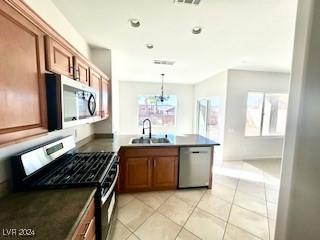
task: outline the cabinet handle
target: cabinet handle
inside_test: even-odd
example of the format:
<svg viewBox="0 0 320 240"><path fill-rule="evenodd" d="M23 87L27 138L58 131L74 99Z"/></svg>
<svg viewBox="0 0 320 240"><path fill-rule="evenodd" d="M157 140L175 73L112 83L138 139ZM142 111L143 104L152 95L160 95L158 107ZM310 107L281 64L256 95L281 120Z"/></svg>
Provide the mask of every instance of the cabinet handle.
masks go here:
<svg viewBox="0 0 320 240"><path fill-rule="evenodd" d="M85 239L86 239L90 229L91 229L91 227L94 222L95 218L92 218L90 222L89 222L85 225L85 229L83 233L80 234L81 237Z"/></svg>

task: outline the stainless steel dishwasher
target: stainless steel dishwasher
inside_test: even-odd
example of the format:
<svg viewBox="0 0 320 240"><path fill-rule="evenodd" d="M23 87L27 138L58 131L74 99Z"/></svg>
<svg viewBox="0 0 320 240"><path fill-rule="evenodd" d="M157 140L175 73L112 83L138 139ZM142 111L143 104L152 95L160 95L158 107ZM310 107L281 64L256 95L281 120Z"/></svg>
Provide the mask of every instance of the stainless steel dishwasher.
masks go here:
<svg viewBox="0 0 320 240"><path fill-rule="evenodd" d="M179 173L179 187L181 188L209 186L210 170L211 172L210 165L211 159L212 153L211 155L212 147L181 147L180 150Z"/></svg>

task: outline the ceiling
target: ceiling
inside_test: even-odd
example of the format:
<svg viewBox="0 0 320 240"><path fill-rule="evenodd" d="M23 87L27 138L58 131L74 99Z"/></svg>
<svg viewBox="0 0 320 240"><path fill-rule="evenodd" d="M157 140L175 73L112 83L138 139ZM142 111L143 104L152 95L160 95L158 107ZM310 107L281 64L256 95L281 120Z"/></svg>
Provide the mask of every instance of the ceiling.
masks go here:
<svg viewBox="0 0 320 240"><path fill-rule="evenodd" d="M192 84L229 68L289 72L291 65L297 0L202 0L199 6L194 6L187 4L175 4L173 0L52 0L54 3L89 44L112 49L113 78L122 81L142 81L159 82L161 73L166 73L165 82L171 82ZM153 63L155 59L176 61L173 66L160 66ZM132 28L127 20L134 17L141 21L141 26L137 28ZM202 33L198 35L191 34L193 26L202 26ZM154 44L154 48L150 50L145 47L148 42Z"/></svg>

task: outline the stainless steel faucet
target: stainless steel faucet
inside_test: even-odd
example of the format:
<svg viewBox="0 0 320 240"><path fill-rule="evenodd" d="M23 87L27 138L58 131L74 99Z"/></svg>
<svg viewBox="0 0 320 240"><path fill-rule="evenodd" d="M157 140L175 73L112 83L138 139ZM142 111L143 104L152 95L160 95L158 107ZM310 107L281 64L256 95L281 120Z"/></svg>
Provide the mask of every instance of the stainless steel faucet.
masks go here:
<svg viewBox="0 0 320 240"><path fill-rule="evenodd" d="M143 136L145 133L145 129L149 128L147 129L149 129L149 136L150 140L152 136L151 129L151 120L147 118L147 120L146 118L143 122L143 128L142 132ZM149 126L150 127L145 128L144 125L146 121L149 122Z"/></svg>

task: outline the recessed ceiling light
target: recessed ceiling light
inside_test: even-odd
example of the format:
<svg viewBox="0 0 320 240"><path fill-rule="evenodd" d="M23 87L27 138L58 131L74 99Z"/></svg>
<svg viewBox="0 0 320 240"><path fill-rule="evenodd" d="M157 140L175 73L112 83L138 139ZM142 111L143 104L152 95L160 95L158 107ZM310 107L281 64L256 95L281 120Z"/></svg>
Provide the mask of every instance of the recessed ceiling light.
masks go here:
<svg viewBox="0 0 320 240"><path fill-rule="evenodd" d="M141 25L139 20L134 18L133 19L129 19L130 24L131 26L136 28L140 26Z"/></svg>
<svg viewBox="0 0 320 240"><path fill-rule="evenodd" d="M197 26L193 28L192 31L193 34L200 34L202 30L203 29L199 26Z"/></svg>
<svg viewBox="0 0 320 240"><path fill-rule="evenodd" d="M149 49L153 49L154 47L154 45L152 44L146 44L146 47Z"/></svg>

